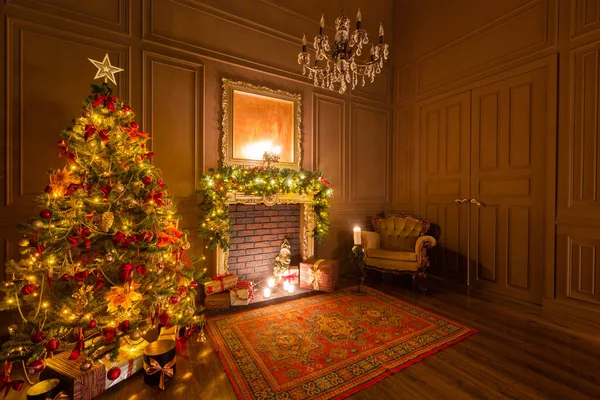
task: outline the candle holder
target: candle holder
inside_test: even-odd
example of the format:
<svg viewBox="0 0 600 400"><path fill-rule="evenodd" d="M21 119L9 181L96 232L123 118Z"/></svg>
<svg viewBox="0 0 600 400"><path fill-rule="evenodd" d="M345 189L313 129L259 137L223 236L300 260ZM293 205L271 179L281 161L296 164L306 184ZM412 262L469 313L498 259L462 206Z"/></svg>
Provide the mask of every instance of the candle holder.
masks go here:
<svg viewBox="0 0 600 400"><path fill-rule="evenodd" d="M357 287L358 288L351 293L364 295L367 293L363 290L361 290L361 285L364 285L366 271L364 267L364 252L363 248L361 244L355 244L352 249L350 256L350 260L352 264L356 264L359 272Z"/></svg>

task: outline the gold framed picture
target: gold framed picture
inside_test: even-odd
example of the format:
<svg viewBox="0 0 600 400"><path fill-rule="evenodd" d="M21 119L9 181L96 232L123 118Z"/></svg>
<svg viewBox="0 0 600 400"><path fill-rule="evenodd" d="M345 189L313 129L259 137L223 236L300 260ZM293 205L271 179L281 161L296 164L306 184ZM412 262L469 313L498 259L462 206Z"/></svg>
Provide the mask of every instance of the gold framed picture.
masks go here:
<svg viewBox="0 0 600 400"><path fill-rule="evenodd" d="M244 82L223 78L221 150L221 161L223 165L254 166L261 166L265 164L265 157L278 160L274 167L300 169L302 161L301 102L301 95L254 85Z"/></svg>

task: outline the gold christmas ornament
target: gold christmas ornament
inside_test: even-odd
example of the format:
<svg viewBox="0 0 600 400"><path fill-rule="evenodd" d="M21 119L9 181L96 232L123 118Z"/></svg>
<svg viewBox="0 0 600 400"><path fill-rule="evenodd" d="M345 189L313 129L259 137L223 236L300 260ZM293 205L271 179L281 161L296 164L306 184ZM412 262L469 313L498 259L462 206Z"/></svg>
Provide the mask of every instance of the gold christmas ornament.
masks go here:
<svg viewBox="0 0 600 400"><path fill-rule="evenodd" d="M105 84L109 79L113 84L117 85L115 78L115 73L118 73L124 71L124 69L117 67L111 65L108 53L106 53L102 62L98 61L88 58L88 59L98 70L94 79L104 78Z"/></svg>
<svg viewBox="0 0 600 400"><path fill-rule="evenodd" d="M121 193L125 191L125 186L121 183L116 183L118 184L114 185L113 190L114 190L118 193Z"/></svg>
<svg viewBox="0 0 600 400"><path fill-rule="evenodd" d="M135 329L129 336L131 340L136 341L138 341L140 338L141 340L142 335L141 331L139 329Z"/></svg>
<svg viewBox="0 0 600 400"><path fill-rule="evenodd" d="M103 213L101 221L101 227L104 232L108 232L108 231L113 224L114 220L114 216L112 212L108 211L107 211Z"/></svg>
<svg viewBox="0 0 600 400"><path fill-rule="evenodd" d="M41 220L34 220L32 223L33 228L38 229L39 229L43 228L44 224Z"/></svg>
<svg viewBox="0 0 600 400"><path fill-rule="evenodd" d="M91 361L89 360L85 360L80 366L80 370L85 372L91 369L93 365Z"/></svg>
<svg viewBox="0 0 600 400"><path fill-rule="evenodd" d="M181 246L184 250L188 250L191 246L192 245L188 242L187 241L183 242Z"/></svg>
<svg viewBox="0 0 600 400"><path fill-rule="evenodd" d="M29 240L25 238L24 238L19 241L19 246L24 247L30 246L29 245Z"/></svg>
<svg viewBox="0 0 600 400"><path fill-rule="evenodd" d="M189 317L193 316L195 311L193 308L189 307L184 310L184 316Z"/></svg>
<svg viewBox="0 0 600 400"><path fill-rule="evenodd" d="M114 258L112 254L106 254L103 260L104 260L105 263L108 264L112 263L114 260Z"/></svg>

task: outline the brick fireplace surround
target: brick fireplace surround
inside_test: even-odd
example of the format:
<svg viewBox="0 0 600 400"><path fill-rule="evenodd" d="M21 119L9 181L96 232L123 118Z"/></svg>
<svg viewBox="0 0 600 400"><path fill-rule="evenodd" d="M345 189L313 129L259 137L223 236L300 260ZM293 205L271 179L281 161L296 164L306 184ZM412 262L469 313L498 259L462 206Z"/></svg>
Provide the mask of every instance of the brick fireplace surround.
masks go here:
<svg viewBox="0 0 600 400"><path fill-rule="evenodd" d="M231 204L229 208L229 214L232 230L228 260L228 272L236 274L241 280L258 282L272 275L275 257L279 254L283 240L287 238L291 244L292 265L299 265L301 251L300 246L300 236L301 204L278 204L271 206L263 204Z"/></svg>

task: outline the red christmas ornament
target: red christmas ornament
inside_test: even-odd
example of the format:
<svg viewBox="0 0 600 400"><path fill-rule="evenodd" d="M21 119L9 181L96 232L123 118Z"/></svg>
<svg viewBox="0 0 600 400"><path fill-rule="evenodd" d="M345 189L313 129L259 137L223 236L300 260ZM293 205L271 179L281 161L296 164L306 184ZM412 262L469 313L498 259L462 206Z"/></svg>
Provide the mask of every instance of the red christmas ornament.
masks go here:
<svg viewBox="0 0 600 400"><path fill-rule="evenodd" d="M22 287L21 291L23 295L27 295L35 293L37 289L36 285L32 284L26 284L26 285Z"/></svg>
<svg viewBox="0 0 600 400"><path fill-rule="evenodd" d="M171 296L170 301L173 304L177 304L180 300L180 296Z"/></svg>
<svg viewBox="0 0 600 400"><path fill-rule="evenodd" d="M134 129L138 129L139 125L135 122L132 122L130 125L130 127Z"/></svg>
<svg viewBox="0 0 600 400"><path fill-rule="evenodd" d="M46 336L46 333L41 331L36 331L38 332L34 332L31 336L31 341L36 344L39 343L40 343L45 340Z"/></svg>
<svg viewBox="0 0 600 400"><path fill-rule="evenodd" d="M110 369L109 370L107 373L107 378L110 380L115 380L119 378L121 374L121 370L120 368L115 366Z"/></svg>
<svg viewBox="0 0 600 400"><path fill-rule="evenodd" d="M193 289L197 288L198 287L198 283L196 281L192 281L189 283L189 287Z"/></svg>
<svg viewBox="0 0 600 400"><path fill-rule="evenodd" d="M46 364L45 360L41 359L39 360L35 360L30 363L26 366L26 370L28 374L35 374L40 373L45 369L46 365Z"/></svg>
<svg viewBox="0 0 600 400"><path fill-rule="evenodd" d="M53 352L57 350L60 344L60 342L58 339L54 338L52 339L50 339L46 344L46 351L49 352Z"/></svg>
<svg viewBox="0 0 600 400"><path fill-rule="evenodd" d="M144 185L146 185L150 184L152 182L152 178L150 176L146 176L142 179L142 183L143 181Z"/></svg>
<svg viewBox="0 0 600 400"><path fill-rule="evenodd" d="M88 327L90 329L92 329L96 327L97 325L97 321L94 319L93 319L89 322Z"/></svg>
<svg viewBox="0 0 600 400"><path fill-rule="evenodd" d="M41 211L39 215L41 216L39 217L46 219L50 219L52 215L51 211L47 209L45 209Z"/></svg>
<svg viewBox="0 0 600 400"><path fill-rule="evenodd" d="M131 107L127 105L123 105L122 110L127 112L131 111Z"/></svg>

